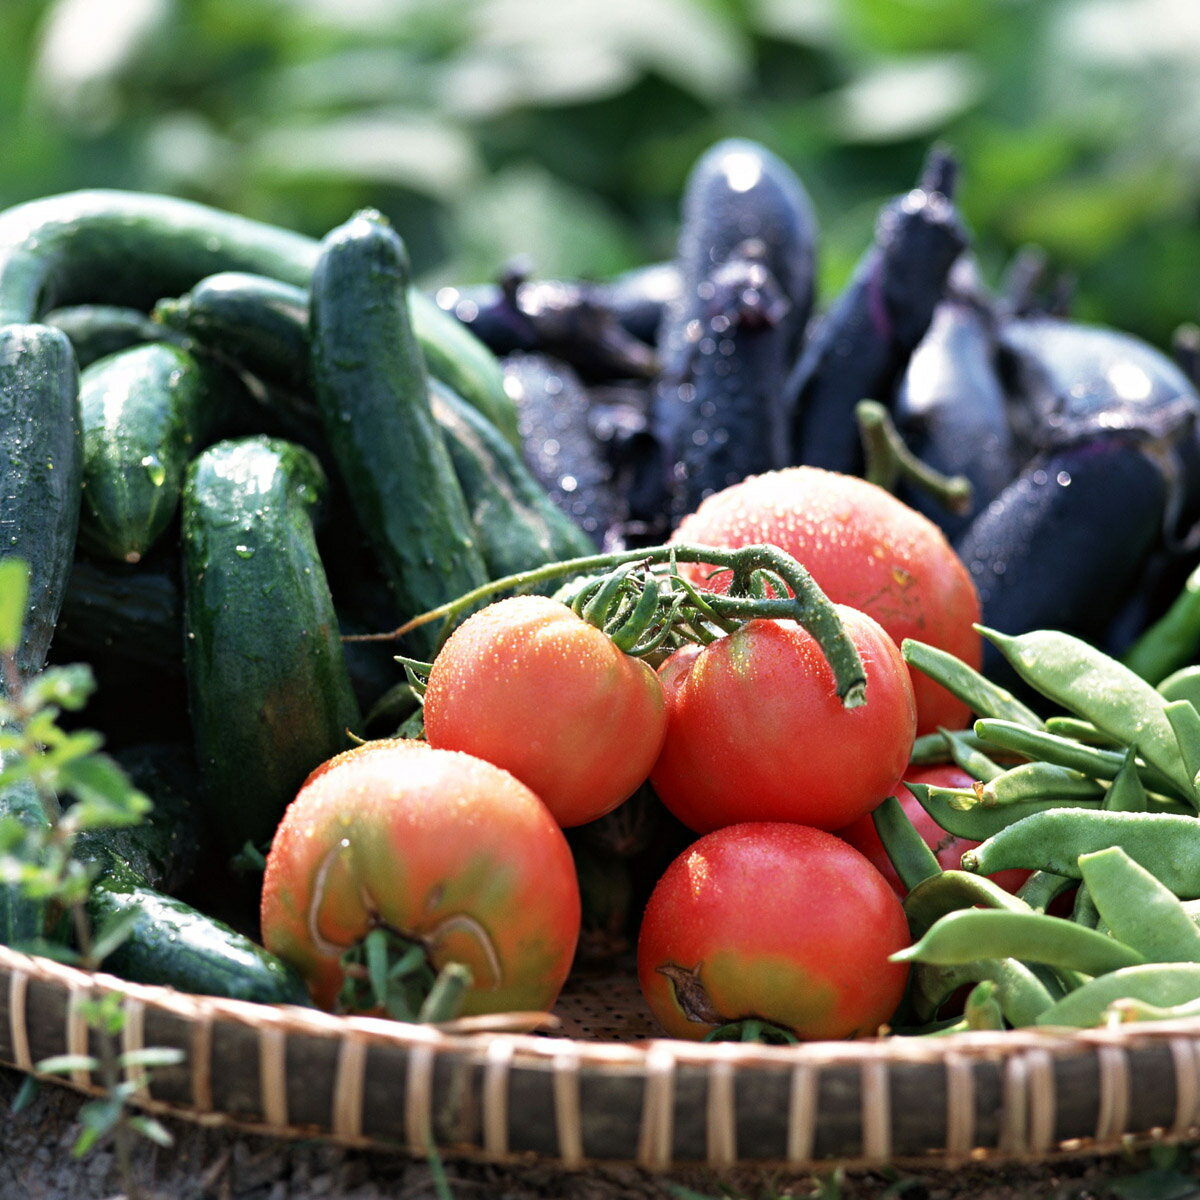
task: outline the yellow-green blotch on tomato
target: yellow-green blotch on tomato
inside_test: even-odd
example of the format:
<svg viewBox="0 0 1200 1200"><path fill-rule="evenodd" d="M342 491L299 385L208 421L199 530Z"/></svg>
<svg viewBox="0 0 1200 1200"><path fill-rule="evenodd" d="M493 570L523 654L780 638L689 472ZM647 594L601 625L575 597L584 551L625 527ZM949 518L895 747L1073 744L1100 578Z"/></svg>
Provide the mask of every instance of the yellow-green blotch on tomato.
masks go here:
<svg viewBox="0 0 1200 1200"><path fill-rule="evenodd" d="M655 888L645 910L638 943L638 978L650 1008L669 1035L698 1040L725 1023L753 1017L789 1029L801 1040L834 1039L875 1034L899 1005L907 977L906 964L889 962L890 955L910 944L902 903L868 859L832 834L783 821L731 825L699 839L670 865Z"/></svg>
<svg viewBox="0 0 1200 1200"><path fill-rule="evenodd" d="M261 911L263 943L301 972L317 1005L331 1009L343 981L340 955L380 924L423 944L435 970L452 961L467 965L474 980L463 1005L463 1014L547 1009L553 1004L568 974L580 928L580 898L571 853L560 827L539 799L508 772L469 755L430 748L423 743L396 739L368 743L329 760L310 775L283 816L267 857Z"/></svg>
<svg viewBox="0 0 1200 1200"><path fill-rule="evenodd" d="M503 767L535 791L564 828L596 820L628 798L647 777L662 743L666 714L661 686L652 668L618 649L603 631L589 624L558 600L525 594L496 602L469 617L449 638L434 661L424 701L425 734L432 746L465 751Z"/></svg>

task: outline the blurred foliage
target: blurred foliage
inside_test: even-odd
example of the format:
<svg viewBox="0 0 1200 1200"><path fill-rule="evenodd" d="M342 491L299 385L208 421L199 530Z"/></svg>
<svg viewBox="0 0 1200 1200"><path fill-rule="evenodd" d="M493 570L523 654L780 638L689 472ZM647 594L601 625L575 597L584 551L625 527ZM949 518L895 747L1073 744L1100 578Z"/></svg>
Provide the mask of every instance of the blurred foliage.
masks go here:
<svg viewBox="0 0 1200 1200"><path fill-rule="evenodd" d="M1133 330L1164 344L1180 321L1200 319L1200 7L1195 0L53 0L5 0L0 9L0 199L3 205L80 186L112 186L181 194L319 235L364 203L378 206L397 222L427 283L489 279L503 261L524 254L539 274L600 277L672 254L686 172L708 143L734 133L762 140L794 166L811 192L822 223L822 292L832 296L867 243L880 202L912 185L929 144L942 140L958 151L963 167L960 198L988 277L996 281L1015 248L1033 241L1077 284L1076 313Z"/></svg>

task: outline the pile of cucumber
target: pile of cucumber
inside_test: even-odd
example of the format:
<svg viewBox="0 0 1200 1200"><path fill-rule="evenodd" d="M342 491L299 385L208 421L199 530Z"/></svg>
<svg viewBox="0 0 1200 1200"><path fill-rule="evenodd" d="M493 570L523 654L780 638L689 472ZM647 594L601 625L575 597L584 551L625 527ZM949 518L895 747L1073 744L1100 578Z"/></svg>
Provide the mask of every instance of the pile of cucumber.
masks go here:
<svg viewBox="0 0 1200 1200"><path fill-rule="evenodd" d="M18 666L30 678L51 661L87 661L99 677L95 702L84 715L156 804L158 816L141 830L91 838L84 850L101 868L90 906L97 921L130 905L141 913L133 933L104 966L133 980L269 1002L306 1002L296 975L232 927L175 898L201 836L222 865L247 842L262 848L309 770L369 732L380 706L395 730L396 653L429 657L433 635L425 628L401 643L344 644L346 633L386 631L493 578L591 552L594 544L553 502L522 461L515 408L496 358L475 336L411 285L405 244L382 216L361 211L321 241L175 198L89 190L36 201L0 213L0 464L5 500L0 556L19 556L30 565L31 608ZM10 888L0 905L0 940L12 945L44 933L42 912ZM25 790L0 795L3 811L34 823L46 819ZM201 812L204 831L191 829L184 816Z"/></svg>

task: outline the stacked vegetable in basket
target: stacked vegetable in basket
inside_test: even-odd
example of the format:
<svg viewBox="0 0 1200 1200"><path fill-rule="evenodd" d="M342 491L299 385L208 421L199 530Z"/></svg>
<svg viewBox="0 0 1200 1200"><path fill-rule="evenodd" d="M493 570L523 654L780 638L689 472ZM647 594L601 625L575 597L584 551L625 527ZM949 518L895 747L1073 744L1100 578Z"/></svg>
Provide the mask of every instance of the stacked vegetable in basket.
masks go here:
<svg viewBox="0 0 1200 1200"><path fill-rule="evenodd" d="M847 289L815 315L816 218L800 180L762 146L735 140L709 150L688 179L677 259L605 284L542 282L520 274L427 297L411 285L403 239L377 212L358 212L320 241L170 198L96 191L38 200L0 214L0 431L10 555L29 562L32 606L16 668L32 680L49 661L87 660L101 684L89 718L157 808L141 828L87 838L92 920L128 911L135 920L103 965L128 978L217 994L424 1018L549 1009L570 974L636 953L648 1005L672 1037L822 1038L1144 1018L1200 1005L1200 935L1188 902L1200 899L1200 718L1188 664L1197 650L1151 626L1185 588L1200 497L1195 389L1184 367L1131 336L1074 322L1024 258L996 296L980 282L953 199L956 163L934 151L915 189L888 205ZM67 937L51 912L8 881L2 911L7 944ZM258 914L228 911L229 859L244 847L267 854ZM48 821L26 781L11 782L0 803L18 825Z"/></svg>

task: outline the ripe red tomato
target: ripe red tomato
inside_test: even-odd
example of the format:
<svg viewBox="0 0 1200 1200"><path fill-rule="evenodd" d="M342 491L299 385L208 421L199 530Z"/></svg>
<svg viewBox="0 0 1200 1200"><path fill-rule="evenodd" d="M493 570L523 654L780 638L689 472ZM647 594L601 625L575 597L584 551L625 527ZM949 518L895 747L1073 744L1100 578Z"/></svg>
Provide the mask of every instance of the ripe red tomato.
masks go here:
<svg viewBox="0 0 1200 1200"><path fill-rule="evenodd" d="M435 969L453 961L465 964L474 977L463 1007L464 1014L550 1008L569 971L580 928L580 899L571 853L562 831L538 798L506 771L468 755L431 748L420 742L384 739L346 752L315 769L285 812L267 856L261 911L263 944L300 970L317 1005L331 1009L344 979L339 957L379 925L423 943Z"/></svg>
<svg viewBox="0 0 1200 1200"><path fill-rule="evenodd" d="M910 944L909 932L900 901L864 856L832 834L797 824L768 822L732 825L700 838L670 865L655 888L645 910L638 943L638 980L653 1013L671 1037L699 1039L726 1022L755 1017L790 1029L802 1040L872 1035L891 1017L901 998L907 977L906 964L888 962L890 955Z"/></svg>
<svg viewBox="0 0 1200 1200"><path fill-rule="evenodd" d="M836 694L833 673L813 637L795 622L755 619L702 648L688 645L674 654L659 668L668 711L666 736L650 782L666 806L688 827L700 833L744 821L793 821L827 830L839 829L877 805L894 788L908 762L914 738L915 712L908 671L893 641L871 617L840 605L838 611L865 664L866 704L847 710Z"/></svg>
<svg viewBox="0 0 1200 1200"><path fill-rule="evenodd" d="M624 653L600 630L583 620L564 604L542 596L522 595L496 602L472 615L453 633L434 660L424 701L425 732L431 746L468 752L506 769L532 789L564 827L590 822L615 808L644 782L660 748L665 728L665 707L659 679L647 664Z"/></svg>
<svg viewBox="0 0 1200 1200"><path fill-rule="evenodd" d="M918 832L934 852L943 870L961 870L961 857L965 852L978 846L979 842L954 836L940 827L906 787L901 783L893 792ZM837 832L839 836L866 856L902 898L907 893L879 837L869 813ZM905 770L905 780L944 787L971 788L972 778L965 772L954 765L933 765ZM1005 890L1015 893L1031 873L1026 870L1013 869L997 872L990 878Z"/></svg>
<svg viewBox="0 0 1200 1200"><path fill-rule="evenodd" d="M982 640L973 627L981 618L979 597L965 567L936 525L883 489L859 478L801 465L752 477L708 497L676 530L671 541L735 548L758 543L776 544L803 564L832 601L859 608L873 616L899 645L908 636L931 644L978 668L982 658ZM919 672L912 673L920 735L941 727L962 728L968 719L968 707ZM696 583L720 591L728 587L728 571L707 579L711 569L701 564L680 564L680 572Z"/></svg>

